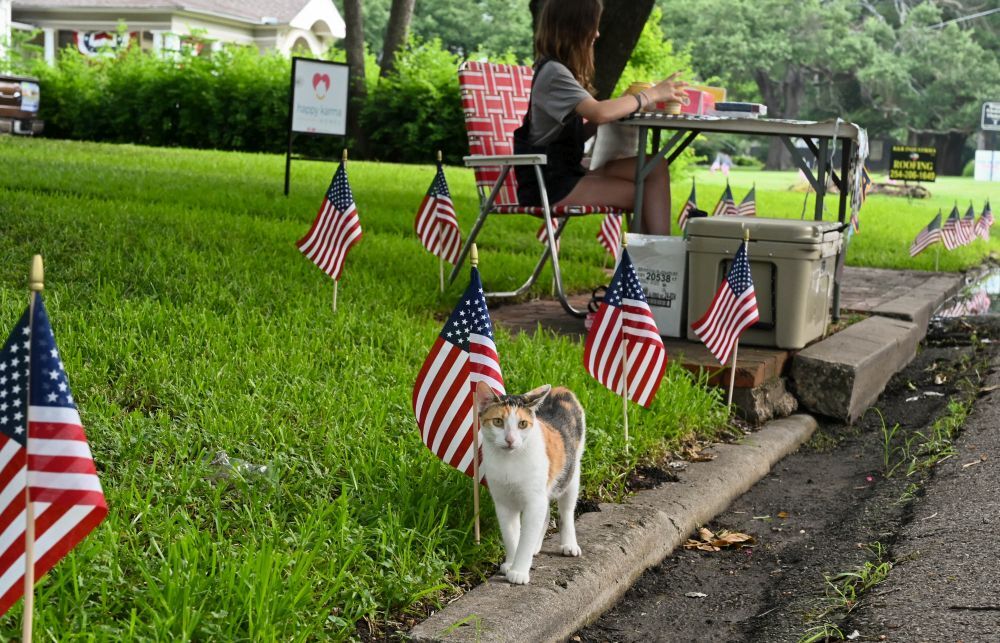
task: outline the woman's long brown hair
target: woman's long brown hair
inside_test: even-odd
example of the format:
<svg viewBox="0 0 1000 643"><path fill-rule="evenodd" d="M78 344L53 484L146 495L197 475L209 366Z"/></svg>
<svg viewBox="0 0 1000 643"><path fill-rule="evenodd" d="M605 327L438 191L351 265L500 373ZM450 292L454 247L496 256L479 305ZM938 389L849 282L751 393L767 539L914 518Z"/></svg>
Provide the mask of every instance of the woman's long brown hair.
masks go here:
<svg viewBox="0 0 1000 643"><path fill-rule="evenodd" d="M535 50L536 60L545 57L555 60L565 65L581 85L589 91L593 92L592 81L595 73L593 43L603 9L602 0L547 0L539 17L535 39Z"/></svg>

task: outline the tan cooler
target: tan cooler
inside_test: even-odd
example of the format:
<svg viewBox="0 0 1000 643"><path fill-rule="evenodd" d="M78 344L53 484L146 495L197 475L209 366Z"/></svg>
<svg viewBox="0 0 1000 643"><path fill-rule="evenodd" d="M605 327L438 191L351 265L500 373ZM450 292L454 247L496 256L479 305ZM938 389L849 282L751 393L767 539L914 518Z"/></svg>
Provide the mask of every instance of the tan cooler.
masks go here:
<svg viewBox="0 0 1000 643"><path fill-rule="evenodd" d="M753 345L797 350L824 335L829 321L836 260L841 244L841 224L834 222L806 221L749 217L719 216L690 219L687 224L688 248L687 338L698 341L689 326L705 313L726 274L743 237L744 227L750 231L748 255L761 320L743 334L740 341Z"/></svg>

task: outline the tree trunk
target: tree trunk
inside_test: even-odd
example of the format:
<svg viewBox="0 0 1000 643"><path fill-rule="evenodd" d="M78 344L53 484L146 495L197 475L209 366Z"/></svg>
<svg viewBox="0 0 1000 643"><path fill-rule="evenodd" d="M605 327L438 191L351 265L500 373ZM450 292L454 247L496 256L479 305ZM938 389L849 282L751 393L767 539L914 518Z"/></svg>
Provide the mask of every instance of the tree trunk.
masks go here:
<svg viewBox="0 0 1000 643"><path fill-rule="evenodd" d="M365 80L365 46L361 0L344 0L345 42L346 58L349 69L350 98L347 117L347 132L349 139L353 140L358 156L368 157L368 141L361 124L360 113L367 97L367 90Z"/></svg>
<svg viewBox="0 0 1000 643"><path fill-rule="evenodd" d="M768 116L787 119L794 119L798 118L805 95L805 83L801 69L791 68L786 71L783 81L778 82L774 81L763 72L755 71L753 75L764 101L768 108ZM793 166L793 161L789 152L780 139L776 137L770 137L766 169L771 170L783 170Z"/></svg>
<svg viewBox="0 0 1000 643"><path fill-rule="evenodd" d="M961 176L963 168L963 155L968 134L959 132L949 132L936 135L934 143L938 150L936 170L938 174L950 176Z"/></svg>
<svg viewBox="0 0 1000 643"><path fill-rule="evenodd" d="M606 99L610 97L628 61L654 6L655 0L604 0L604 9L599 29L601 35L595 46L595 75L594 84L598 99Z"/></svg>
<svg viewBox="0 0 1000 643"><path fill-rule="evenodd" d="M594 84L598 99L606 99L610 96L627 63L654 6L655 0L603 0L604 9L599 27L601 35L596 44L595 51L595 73ZM534 32L539 14L546 0L530 0L529 7L532 14L532 23Z"/></svg>
<svg viewBox="0 0 1000 643"><path fill-rule="evenodd" d="M529 0L529 7L532 17L532 35L537 31L537 23L540 12L546 1L547 0Z"/></svg>
<svg viewBox="0 0 1000 643"><path fill-rule="evenodd" d="M414 9L415 0L393 0L386 29L380 71L380 77L385 77L394 71L396 53L405 44Z"/></svg>

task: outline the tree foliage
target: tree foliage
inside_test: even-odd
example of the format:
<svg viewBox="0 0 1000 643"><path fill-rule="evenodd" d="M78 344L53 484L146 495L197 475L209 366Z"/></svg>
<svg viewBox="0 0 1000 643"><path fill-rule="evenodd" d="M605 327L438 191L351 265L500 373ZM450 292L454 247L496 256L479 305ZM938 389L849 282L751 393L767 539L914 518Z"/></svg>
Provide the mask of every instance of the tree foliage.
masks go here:
<svg viewBox="0 0 1000 643"><path fill-rule="evenodd" d="M704 76L717 76L733 90L735 100L761 100L768 105L769 114L790 118L827 118L837 116L852 119L867 127L870 132L914 141L938 138L940 145L949 148L944 170L958 173L961 162L955 151L978 125L978 111L983 100L1000 95L1000 71L993 19L940 24L983 8L962 0L914 2L910 0L805 0L793 4L777 0L692 0L684 4L661 1L666 31L691 52L696 72ZM778 150L773 147L768 166L779 165Z"/></svg>

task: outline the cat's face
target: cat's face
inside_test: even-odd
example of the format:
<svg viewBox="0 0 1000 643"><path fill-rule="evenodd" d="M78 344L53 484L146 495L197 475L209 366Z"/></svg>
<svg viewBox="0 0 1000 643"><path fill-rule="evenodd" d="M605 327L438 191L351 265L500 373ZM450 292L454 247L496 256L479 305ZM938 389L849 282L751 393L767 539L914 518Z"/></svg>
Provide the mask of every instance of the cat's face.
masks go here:
<svg viewBox="0 0 1000 643"><path fill-rule="evenodd" d="M550 389L549 385L542 386L523 395L512 395L498 396L484 383L480 382L477 387L476 398L480 416L480 423L482 439L502 451L517 451L523 447L533 432L538 431L535 419L535 411L545 398Z"/></svg>

